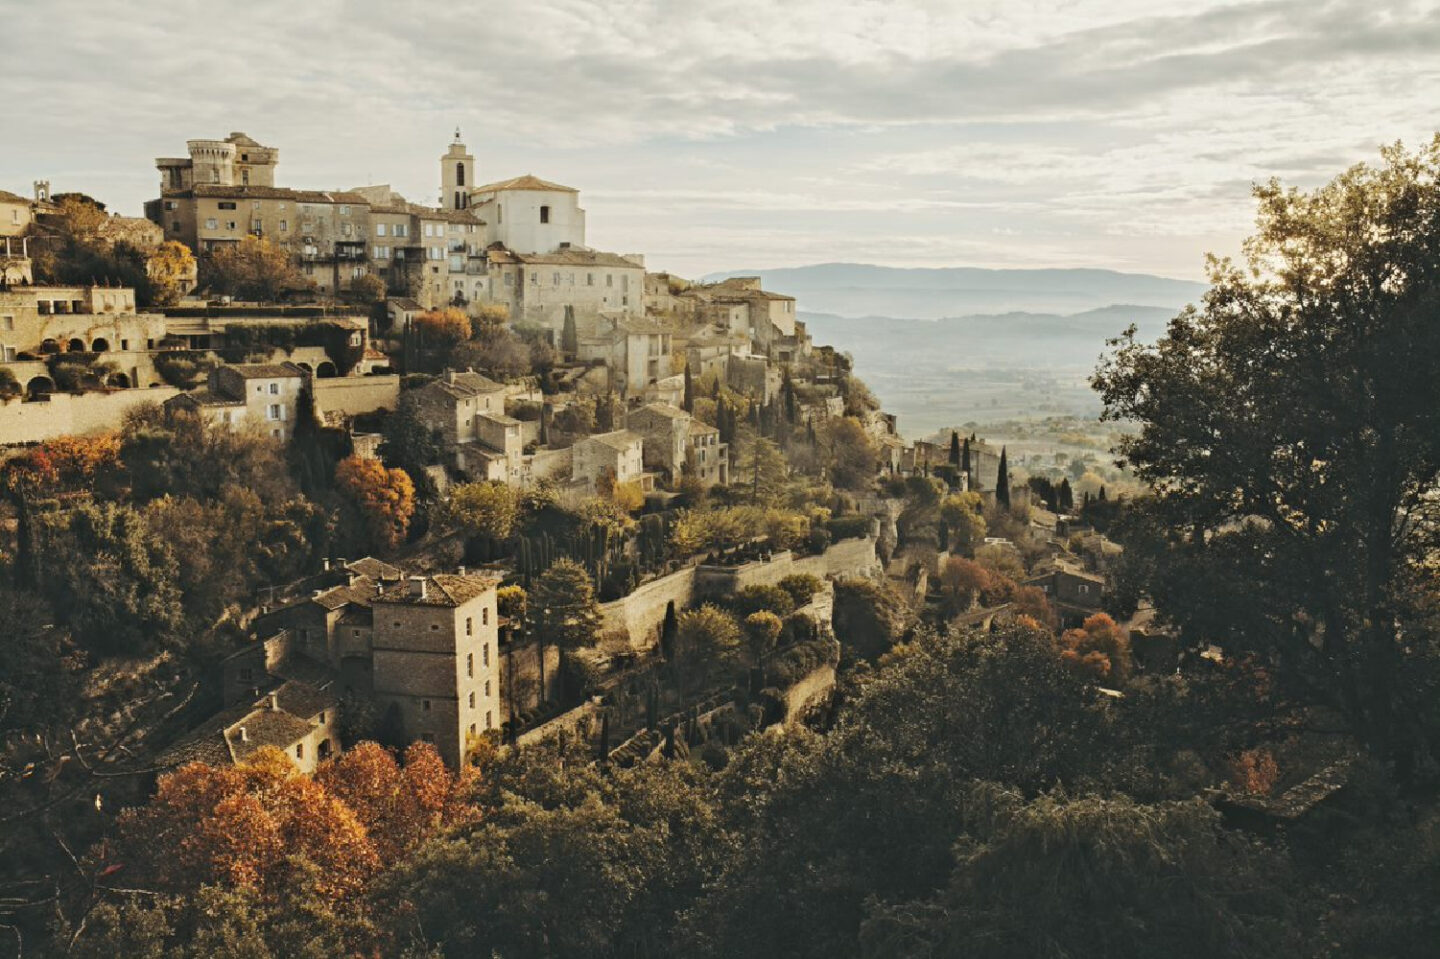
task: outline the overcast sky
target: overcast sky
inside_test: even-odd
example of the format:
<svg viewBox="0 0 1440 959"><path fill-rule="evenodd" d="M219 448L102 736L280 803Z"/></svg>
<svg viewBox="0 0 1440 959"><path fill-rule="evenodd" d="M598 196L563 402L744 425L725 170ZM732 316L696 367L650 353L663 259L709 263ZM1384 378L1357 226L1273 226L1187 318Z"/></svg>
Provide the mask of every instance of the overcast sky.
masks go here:
<svg viewBox="0 0 1440 959"><path fill-rule="evenodd" d="M1252 221L1251 182L1272 176L1311 186L1396 140L1417 143L1440 129L1440 15L1437 4L1300 0L1232 4L1197 0L846 2L842 0L448 0L0 0L0 51L5 91L0 112L0 188L28 195L33 179L48 178L56 191L79 189L131 215L158 192L157 156L184 155L184 141L241 131L280 150L278 185L326 189L386 181L415 201L436 201L439 157L459 125L486 181L530 172L580 188L594 247L647 254L651 266L686 274L842 260L906 266L1093 266L1200 279L1204 252L1232 253Z"/></svg>

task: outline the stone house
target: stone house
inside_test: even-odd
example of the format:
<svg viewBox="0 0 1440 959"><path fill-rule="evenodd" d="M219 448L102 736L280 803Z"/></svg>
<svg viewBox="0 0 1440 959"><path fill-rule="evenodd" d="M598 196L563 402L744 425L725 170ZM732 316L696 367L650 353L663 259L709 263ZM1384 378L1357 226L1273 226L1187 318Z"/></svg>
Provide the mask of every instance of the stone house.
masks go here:
<svg viewBox="0 0 1440 959"><path fill-rule="evenodd" d="M465 572L405 577L400 570L372 558L341 564L312 581L313 593L266 611L256 623L256 633L273 637L227 662L226 689L244 688L239 669L258 671L259 657L273 658L274 637L284 637L287 661L311 663L330 674L344 693L372 700L404 739L431 742L453 768L461 761L470 739L499 727L507 714L502 706L495 576Z"/></svg>
<svg viewBox="0 0 1440 959"><path fill-rule="evenodd" d="M22 236L33 220L31 200L19 195L0 190L0 238Z"/></svg>
<svg viewBox="0 0 1440 959"><path fill-rule="evenodd" d="M602 325L602 317L642 320L643 313L644 258L564 246L550 252L520 253L502 246L493 246L487 251L488 273L486 301L507 306L512 323L533 324L549 330L557 345L563 333L567 312L575 318L578 333L592 333Z"/></svg>
<svg viewBox="0 0 1440 959"><path fill-rule="evenodd" d="M626 418L626 429L640 435L643 440L643 465L649 469L662 471L672 482L678 478L687 458L692 417L682 409L666 404L652 403L629 412Z"/></svg>
<svg viewBox="0 0 1440 959"><path fill-rule="evenodd" d="M439 432L446 447L476 442L481 439L477 418L482 413L503 414L507 387L472 371L447 371L440 378L408 393L408 400L427 427Z"/></svg>
<svg viewBox="0 0 1440 959"><path fill-rule="evenodd" d="M572 480L593 490L601 476L613 477L615 482L640 482L644 485L645 478L643 453L644 441L641 435L627 429L589 436L572 446Z"/></svg>
<svg viewBox="0 0 1440 959"><path fill-rule="evenodd" d="M240 364L221 366L211 371L207 385L177 396L165 403L166 408L192 411L217 423L222 423L235 430L257 425L276 440L287 440L294 433L300 394L309 380L309 375L297 365L288 362L279 364Z"/></svg>
<svg viewBox="0 0 1440 959"><path fill-rule="evenodd" d="M728 444L720 442L720 430L693 418L689 424L687 442L686 469L704 483L706 487L717 485L727 485L729 481L729 459Z"/></svg>
<svg viewBox="0 0 1440 959"><path fill-rule="evenodd" d="M1081 566L1057 557L1043 561L1022 585L1040 587L1062 615L1085 616L1100 609L1105 588L1105 578L1087 571Z"/></svg>
<svg viewBox="0 0 1440 959"><path fill-rule="evenodd" d="M593 333L579 338L579 359L584 360L602 360L609 373L611 387L626 397L639 396L672 375L671 364L672 333L652 318L611 317L602 321L601 328Z"/></svg>

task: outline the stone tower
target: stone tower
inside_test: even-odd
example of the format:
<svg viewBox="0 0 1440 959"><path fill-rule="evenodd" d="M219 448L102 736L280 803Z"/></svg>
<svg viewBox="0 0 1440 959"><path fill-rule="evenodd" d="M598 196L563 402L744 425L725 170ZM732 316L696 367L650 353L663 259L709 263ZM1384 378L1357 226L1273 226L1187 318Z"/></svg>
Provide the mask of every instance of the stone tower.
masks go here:
<svg viewBox="0 0 1440 959"><path fill-rule="evenodd" d="M475 168L474 157L469 154L461 138L461 132L457 126L454 140L449 146L447 153L441 157L441 183L440 206L445 209L461 210L469 207L469 191L476 185L474 177Z"/></svg>

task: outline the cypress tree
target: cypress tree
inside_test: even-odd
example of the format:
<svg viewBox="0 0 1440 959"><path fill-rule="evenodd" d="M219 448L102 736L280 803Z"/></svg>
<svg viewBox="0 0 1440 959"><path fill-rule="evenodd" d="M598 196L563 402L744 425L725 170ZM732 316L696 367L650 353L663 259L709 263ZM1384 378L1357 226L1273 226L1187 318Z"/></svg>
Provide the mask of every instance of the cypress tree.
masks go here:
<svg viewBox="0 0 1440 959"><path fill-rule="evenodd" d="M1099 491L1098 498L1099 502L1105 502L1107 499L1107 494L1106 487L1102 485Z"/></svg>
<svg viewBox="0 0 1440 959"><path fill-rule="evenodd" d="M997 474L996 497L997 503L1007 508L1011 505L1008 473L1007 450L1003 445Z"/></svg>
<svg viewBox="0 0 1440 959"><path fill-rule="evenodd" d="M684 382L684 391L683 408L688 413L693 413L694 401L694 387L691 370L687 361L683 370Z"/></svg>
<svg viewBox="0 0 1440 959"><path fill-rule="evenodd" d="M970 440L969 438L965 438L961 449L959 466L962 472L968 477L970 476L972 467Z"/></svg>
<svg viewBox="0 0 1440 959"><path fill-rule="evenodd" d="M1067 512L1074 508L1073 490L1069 482L1068 478L1064 478L1059 488L1058 499L1060 510Z"/></svg>
<svg viewBox="0 0 1440 959"><path fill-rule="evenodd" d="M949 463L958 468L962 466L962 450L959 438L957 432L952 430L950 440Z"/></svg>

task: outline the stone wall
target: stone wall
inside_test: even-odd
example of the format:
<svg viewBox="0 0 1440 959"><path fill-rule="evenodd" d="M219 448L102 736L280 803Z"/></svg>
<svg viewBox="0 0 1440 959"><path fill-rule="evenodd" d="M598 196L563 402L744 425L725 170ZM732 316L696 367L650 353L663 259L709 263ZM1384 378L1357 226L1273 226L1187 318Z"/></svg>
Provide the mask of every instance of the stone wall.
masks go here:
<svg viewBox="0 0 1440 959"><path fill-rule="evenodd" d="M696 567L687 567L676 572L644 584L624 598L601 605L603 631L625 630L630 638L631 645L638 650L651 649L658 641L660 629L668 606L673 602L677 613L691 605L695 598Z"/></svg>
<svg viewBox="0 0 1440 959"><path fill-rule="evenodd" d="M802 720L805 715L813 706L834 688L836 676L833 665L826 664L818 667L784 692L783 699L785 725L794 725Z"/></svg>
<svg viewBox="0 0 1440 959"><path fill-rule="evenodd" d="M322 380L317 378L310 381L315 391L315 409L322 416L327 413L345 413L351 416L383 410L393 410L400 399L400 377L392 372L377 376L345 376Z"/></svg>
<svg viewBox="0 0 1440 959"><path fill-rule="evenodd" d="M563 734L589 736L592 728L597 728L600 706L598 698L586 702L518 736L513 744L517 747L534 746Z"/></svg>
<svg viewBox="0 0 1440 959"><path fill-rule="evenodd" d="M18 399L0 402L0 445L38 442L64 435L93 433L119 429L128 410L149 403L161 403L179 394L179 390L169 387L146 388L80 394L56 393L44 401L23 402Z"/></svg>
<svg viewBox="0 0 1440 959"><path fill-rule="evenodd" d="M673 602L677 613L701 600L721 598L750 585L777 583L790 574L807 573L825 579L842 576L862 576L872 574L878 567L874 539L843 540L817 556L796 558L788 551L777 552L769 562L756 562L733 568L705 566L689 567L644 584L624 598L601 605L602 631L625 630L635 650L648 650L656 644L668 605Z"/></svg>

